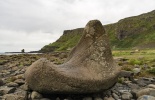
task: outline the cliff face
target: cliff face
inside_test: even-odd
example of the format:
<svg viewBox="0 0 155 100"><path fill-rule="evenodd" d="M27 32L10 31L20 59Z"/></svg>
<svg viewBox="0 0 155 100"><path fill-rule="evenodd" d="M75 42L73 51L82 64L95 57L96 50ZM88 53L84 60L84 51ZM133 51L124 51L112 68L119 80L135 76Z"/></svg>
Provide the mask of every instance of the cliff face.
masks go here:
<svg viewBox="0 0 155 100"><path fill-rule="evenodd" d="M109 35L112 48L135 48L133 47L140 48L155 48L155 10L138 16L129 17L129 18L122 19L116 23L107 25L104 26L106 31ZM47 52L58 51L68 50L75 46L79 40L82 34L83 28L79 28L77 29L69 30L65 30L62 36L55 42L45 46L39 51L43 52Z"/></svg>
<svg viewBox="0 0 155 100"><path fill-rule="evenodd" d="M155 48L155 45L152 45L154 43L155 43L155 9L154 11L137 16L126 18L121 20L114 24L108 25L107 24L106 30L108 34L110 34L111 41L111 45L116 48L131 48L135 47L142 48L144 47L147 48L143 45L150 44L152 44L149 46L146 47L148 48Z"/></svg>

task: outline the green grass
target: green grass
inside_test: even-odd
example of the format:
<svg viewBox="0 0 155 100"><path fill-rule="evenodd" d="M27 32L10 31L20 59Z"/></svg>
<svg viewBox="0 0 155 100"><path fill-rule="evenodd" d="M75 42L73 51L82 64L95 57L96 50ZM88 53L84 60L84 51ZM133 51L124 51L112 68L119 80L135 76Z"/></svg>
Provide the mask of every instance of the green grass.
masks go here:
<svg viewBox="0 0 155 100"><path fill-rule="evenodd" d="M121 67L122 65L122 70L130 71L134 70L132 69L135 68L135 66L139 66L141 68L141 72L138 77L154 77L155 75L155 49L146 49L137 51L129 49L127 50L126 48L125 50L121 49L122 50L112 50L113 57L116 58L121 58L126 59L126 63L124 65L123 61L119 61L118 63ZM144 67L145 63L148 66L146 70Z"/></svg>
<svg viewBox="0 0 155 100"><path fill-rule="evenodd" d="M149 69L148 72L155 75L155 68L151 68L153 69Z"/></svg>

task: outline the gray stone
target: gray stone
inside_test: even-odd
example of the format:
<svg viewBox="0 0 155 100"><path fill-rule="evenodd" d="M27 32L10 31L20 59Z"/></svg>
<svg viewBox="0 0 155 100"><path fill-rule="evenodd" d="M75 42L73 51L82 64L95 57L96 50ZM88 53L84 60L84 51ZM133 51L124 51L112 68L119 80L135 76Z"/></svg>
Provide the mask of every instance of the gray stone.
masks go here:
<svg viewBox="0 0 155 100"><path fill-rule="evenodd" d="M43 96L39 93L35 91L34 90L31 94L31 99L41 99L42 97Z"/></svg>
<svg viewBox="0 0 155 100"><path fill-rule="evenodd" d="M155 89L150 88L147 88L139 90L136 94L138 98L139 97L143 95L149 95L152 90L155 90Z"/></svg>
<svg viewBox="0 0 155 100"><path fill-rule="evenodd" d="M18 89L14 92L14 94L24 98L26 98L24 99L28 98L28 95L27 91L25 91L21 89L20 89L16 88Z"/></svg>
<svg viewBox="0 0 155 100"><path fill-rule="evenodd" d="M9 82L11 83L7 83L6 86L11 87L18 87L19 85L18 84L14 82Z"/></svg>
<svg viewBox="0 0 155 100"><path fill-rule="evenodd" d="M136 81L139 86L143 87L148 85L152 83L151 80L142 78L140 78Z"/></svg>
<svg viewBox="0 0 155 100"><path fill-rule="evenodd" d="M124 77L128 78L133 76L135 74L131 71L129 71L121 70L120 76L118 77Z"/></svg>
<svg viewBox="0 0 155 100"><path fill-rule="evenodd" d="M150 90L149 96L150 95L155 97L155 88L154 90Z"/></svg>
<svg viewBox="0 0 155 100"><path fill-rule="evenodd" d="M22 79L18 79L14 81L16 83L20 85L26 84L24 83L26 82Z"/></svg>
<svg viewBox="0 0 155 100"><path fill-rule="evenodd" d="M129 88L130 87L133 91L133 89L140 89L140 86L136 84L130 83L127 84Z"/></svg>
<svg viewBox="0 0 155 100"><path fill-rule="evenodd" d="M150 88L154 88L155 90L155 85L154 84L150 84L146 87Z"/></svg>
<svg viewBox="0 0 155 100"><path fill-rule="evenodd" d="M117 94L113 93L112 94L113 98L117 100L119 99L119 96Z"/></svg>
<svg viewBox="0 0 155 100"><path fill-rule="evenodd" d="M131 93L127 92L126 92L122 94L122 100L131 100L132 96L133 97Z"/></svg>
<svg viewBox="0 0 155 100"><path fill-rule="evenodd" d="M20 88L26 91L30 90L27 84L26 83L22 85L21 84Z"/></svg>
<svg viewBox="0 0 155 100"><path fill-rule="evenodd" d="M91 20L93 21L88 22L83 32L84 32L82 37L78 44L74 47L67 59L65 63L60 65L56 65L52 63L48 60L44 58L40 59L35 62L26 70L25 77L26 81L28 85L32 90L37 91L41 93L91 93L98 92L102 90L106 90L113 86L117 81L118 76L120 72L120 66L119 68L115 62L114 62L110 48L109 41L108 37L100 21L96 20Z"/></svg>
<svg viewBox="0 0 155 100"><path fill-rule="evenodd" d="M144 96L140 96L137 100L155 100L155 97L148 95L142 95Z"/></svg>
<svg viewBox="0 0 155 100"><path fill-rule="evenodd" d="M5 86L4 87L0 87L0 94L3 95L10 93L12 93L17 89L13 87L9 87Z"/></svg>
<svg viewBox="0 0 155 100"><path fill-rule="evenodd" d="M119 76L120 77L128 78L130 81L135 82L133 77L134 73L131 71L129 71L121 70L121 72Z"/></svg>
<svg viewBox="0 0 155 100"><path fill-rule="evenodd" d="M86 97L81 100L93 100L92 97Z"/></svg>
<svg viewBox="0 0 155 100"><path fill-rule="evenodd" d="M139 74L141 72L141 68L134 68L133 71L135 75Z"/></svg>

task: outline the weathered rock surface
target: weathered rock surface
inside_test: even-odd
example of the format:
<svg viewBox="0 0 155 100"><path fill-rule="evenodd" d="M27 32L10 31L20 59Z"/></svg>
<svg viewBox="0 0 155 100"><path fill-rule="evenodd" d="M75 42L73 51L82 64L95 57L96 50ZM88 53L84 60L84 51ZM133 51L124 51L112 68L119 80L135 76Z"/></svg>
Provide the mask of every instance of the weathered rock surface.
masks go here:
<svg viewBox="0 0 155 100"><path fill-rule="evenodd" d="M32 64L27 70L25 74L26 81L28 85L32 90L37 91L41 93L88 93L99 92L99 91L107 89L111 87L116 83L118 75L119 75L120 69L115 63L112 57L112 56L107 35L99 20L93 20L89 22L88 23L84 30L83 35L80 41L79 42L70 53L70 54L65 63L61 65L55 65L46 59L44 58L41 59Z"/></svg>

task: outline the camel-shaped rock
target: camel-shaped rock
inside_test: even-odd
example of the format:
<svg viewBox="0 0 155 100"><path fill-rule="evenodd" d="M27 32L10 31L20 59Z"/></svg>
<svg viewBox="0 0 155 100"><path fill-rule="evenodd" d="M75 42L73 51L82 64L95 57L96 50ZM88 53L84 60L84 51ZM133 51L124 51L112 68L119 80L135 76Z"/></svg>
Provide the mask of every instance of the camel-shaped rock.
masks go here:
<svg viewBox="0 0 155 100"><path fill-rule="evenodd" d="M116 65L113 59L107 35L100 21L96 20L91 20L93 21L89 21L84 30L83 35L79 42L73 49L70 53L70 54L65 63L61 65L55 65L46 59L42 58L32 64L27 70L25 74L26 82L31 89L37 91L41 93L92 93L97 92L108 89L114 85L117 81L118 76L120 72L120 68Z"/></svg>

